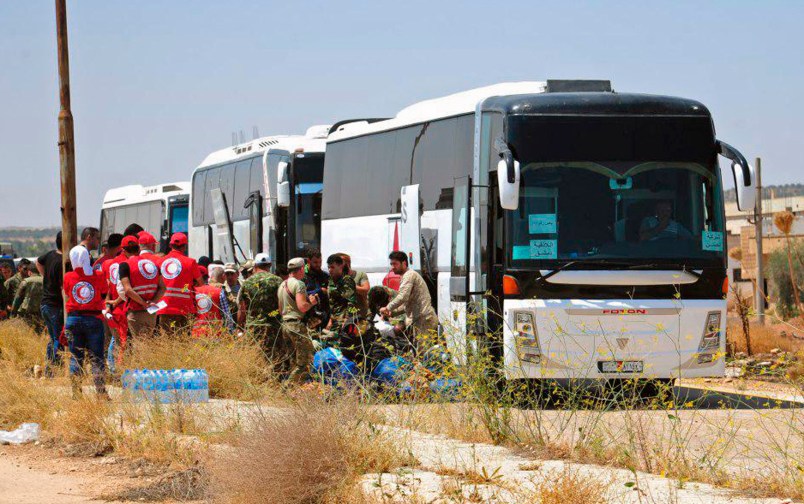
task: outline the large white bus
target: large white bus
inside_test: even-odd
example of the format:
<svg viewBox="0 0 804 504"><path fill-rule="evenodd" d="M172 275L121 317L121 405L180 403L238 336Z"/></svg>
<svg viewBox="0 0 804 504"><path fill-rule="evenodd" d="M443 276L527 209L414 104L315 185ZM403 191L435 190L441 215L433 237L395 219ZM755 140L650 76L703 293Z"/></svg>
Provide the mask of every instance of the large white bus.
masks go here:
<svg viewBox="0 0 804 504"><path fill-rule="evenodd" d="M269 136L217 151L207 156L192 175L191 224L189 237L190 255L194 257L206 256L230 262L243 262L261 252L269 253L275 264L283 263L308 247L320 247L320 213L325 141L330 125L312 126L304 135Z"/></svg>
<svg viewBox="0 0 804 504"><path fill-rule="evenodd" d="M171 233L188 232L188 213L190 182L183 181L152 186L132 185L111 189L106 192L102 205L100 229L102 241L106 240L111 233L123 233L128 226L134 223L138 224L160 241L160 250L166 250Z"/></svg>
<svg viewBox="0 0 804 504"><path fill-rule="evenodd" d="M324 179L322 250L351 253L354 268L368 271L372 285L378 284L388 269L388 252L399 246L429 283L443 336L456 361L463 362L481 345L490 350L508 379L599 379L716 376L724 374L726 266L723 192L718 154L730 160L742 209L753 207L752 169L737 151L716 139L711 115L703 104L688 99L612 92L609 81L547 81L498 84L416 104L402 110L393 119L369 124L354 123L341 126L328 137Z"/></svg>

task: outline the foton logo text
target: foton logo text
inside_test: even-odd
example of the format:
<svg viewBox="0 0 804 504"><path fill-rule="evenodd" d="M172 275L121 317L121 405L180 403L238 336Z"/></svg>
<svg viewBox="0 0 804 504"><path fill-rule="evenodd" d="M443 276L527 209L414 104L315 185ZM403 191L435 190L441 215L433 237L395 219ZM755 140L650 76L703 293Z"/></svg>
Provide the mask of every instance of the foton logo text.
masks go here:
<svg viewBox="0 0 804 504"><path fill-rule="evenodd" d="M646 315L649 311L646 309L605 309L601 311L605 315Z"/></svg>

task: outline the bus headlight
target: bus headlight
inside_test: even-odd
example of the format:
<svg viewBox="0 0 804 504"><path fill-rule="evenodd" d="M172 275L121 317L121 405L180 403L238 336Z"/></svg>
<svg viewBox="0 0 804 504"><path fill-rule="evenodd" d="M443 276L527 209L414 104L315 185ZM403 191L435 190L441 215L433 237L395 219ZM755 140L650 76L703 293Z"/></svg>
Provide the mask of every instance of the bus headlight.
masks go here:
<svg viewBox="0 0 804 504"><path fill-rule="evenodd" d="M541 355L534 315L532 311L514 311L514 330L519 358L523 361L536 363L540 362Z"/></svg>
<svg viewBox="0 0 804 504"><path fill-rule="evenodd" d="M699 345L699 352L715 349L716 350L720 348L721 332L720 328L721 316L721 312L709 312L707 316L705 325L701 341Z"/></svg>

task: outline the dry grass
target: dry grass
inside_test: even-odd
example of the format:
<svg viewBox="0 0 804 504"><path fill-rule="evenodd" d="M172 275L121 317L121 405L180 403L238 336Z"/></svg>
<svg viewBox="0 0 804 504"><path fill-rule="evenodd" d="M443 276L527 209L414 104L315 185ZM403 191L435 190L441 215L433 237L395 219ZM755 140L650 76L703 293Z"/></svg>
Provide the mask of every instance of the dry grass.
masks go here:
<svg viewBox="0 0 804 504"><path fill-rule="evenodd" d="M113 495L106 496L105 500L116 501L163 502L167 500L174 501L196 501L206 498L207 476L204 470L198 467L193 467L178 471L171 471L165 474L152 483L142 487L131 488Z"/></svg>
<svg viewBox="0 0 804 504"><path fill-rule="evenodd" d="M259 502L285 504L351 502L356 498L355 485L359 476L367 473L386 472L406 463L408 459L400 450L394 441L386 437L373 423L370 415L354 400L346 398L331 398L327 402L312 398L307 400L301 400L288 409L264 414L253 430L244 436L239 446L223 455L214 465L212 482L215 501L231 504Z"/></svg>
<svg viewBox="0 0 804 504"><path fill-rule="evenodd" d="M149 368L154 369L183 369L201 368L206 369L209 375L211 396L245 400L254 400L265 396L275 390L273 378L267 365L260 345L247 338L236 338L225 332L213 338L205 339L194 339L189 336L160 336L140 342L133 342L130 351L125 357L123 369Z"/></svg>
<svg viewBox="0 0 804 504"><path fill-rule="evenodd" d="M0 322L0 360L12 365L19 371L26 372L31 372L35 365L44 365L47 343L47 336L35 333L24 321L17 319L13 319Z"/></svg>
<svg viewBox="0 0 804 504"><path fill-rule="evenodd" d="M37 422L46 427L52 425L54 417L53 413L57 411L63 398L59 392L53 388L44 386L39 381L23 376L14 364L0 359L0 427L6 429L12 429L25 422Z"/></svg>
<svg viewBox="0 0 804 504"><path fill-rule="evenodd" d="M796 352L804 347L804 342L788 337L782 335L778 327L767 325L751 324L750 328L752 349L754 353L767 353L776 348L780 349L787 352ZM746 344L744 335L742 329L737 321L729 321L727 328L727 347L731 353L742 352L746 352Z"/></svg>
<svg viewBox="0 0 804 504"><path fill-rule="evenodd" d="M791 363L787 370L787 378L795 383L801 384L804 380L804 351L799 351L796 355L796 359Z"/></svg>
<svg viewBox="0 0 804 504"><path fill-rule="evenodd" d="M540 504L601 504L606 502L605 495L611 483L606 482L597 477L587 474L581 474L576 470L565 468L562 472L551 474L547 477L535 483L534 500Z"/></svg>

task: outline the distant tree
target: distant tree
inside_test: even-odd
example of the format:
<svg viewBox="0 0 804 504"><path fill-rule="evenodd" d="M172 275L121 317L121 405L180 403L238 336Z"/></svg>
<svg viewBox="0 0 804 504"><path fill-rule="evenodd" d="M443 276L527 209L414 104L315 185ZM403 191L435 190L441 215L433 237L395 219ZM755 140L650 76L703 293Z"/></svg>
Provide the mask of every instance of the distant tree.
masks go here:
<svg viewBox="0 0 804 504"><path fill-rule="evenodd" d="M792 212L786 210L774 213L774 223L777 229L785 236L786 242L786 247L788 266L793 297L794 302L799 314L803 313L801 307L801 301L797 284L798 282L794 270L792 255L792 249L790 235L795 218Z"/></svg>

